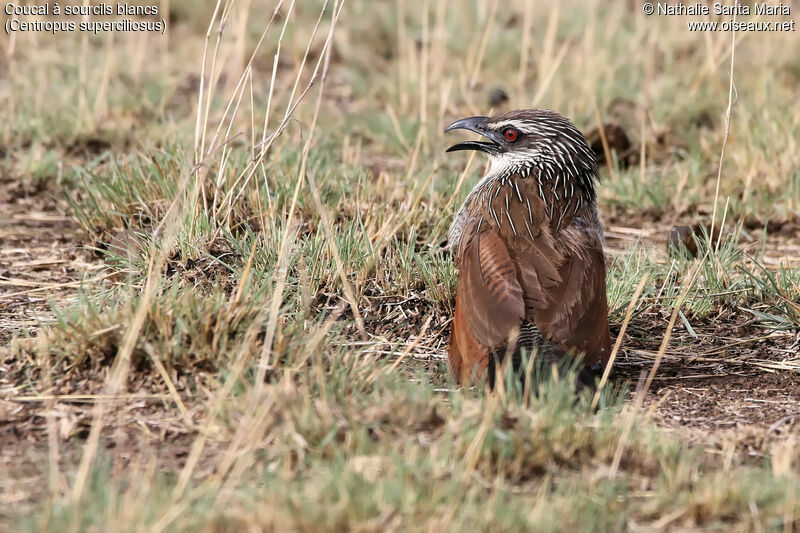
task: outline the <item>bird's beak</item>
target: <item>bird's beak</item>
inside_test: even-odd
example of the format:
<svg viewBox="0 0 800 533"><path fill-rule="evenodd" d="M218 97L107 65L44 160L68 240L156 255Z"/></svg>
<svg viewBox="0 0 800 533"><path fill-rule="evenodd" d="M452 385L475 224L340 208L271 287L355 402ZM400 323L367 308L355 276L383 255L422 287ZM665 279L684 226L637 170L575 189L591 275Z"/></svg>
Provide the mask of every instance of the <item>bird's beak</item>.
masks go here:
<svg viewBox="0 0 800 533"><path fill-rule="evenodd" d="M492 154L499 152L500 144L494 140L497 134L486 128L486 123L489 117L481 116L462 118L446 128L445 133L458 129L464 129L475 132L488 139L488 142L482 141L468 141L456 144L447 149L446 152L450 152L462 150L477 150Z"/></svg>

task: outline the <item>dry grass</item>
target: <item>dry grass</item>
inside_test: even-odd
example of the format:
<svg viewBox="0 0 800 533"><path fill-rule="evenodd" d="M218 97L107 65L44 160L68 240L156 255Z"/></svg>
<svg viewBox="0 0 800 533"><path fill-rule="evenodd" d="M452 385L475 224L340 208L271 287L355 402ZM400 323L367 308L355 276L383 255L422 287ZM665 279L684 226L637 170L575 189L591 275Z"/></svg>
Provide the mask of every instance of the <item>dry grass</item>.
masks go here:
<svg viewBox="0 0 800 533"><path fill-rule="evenodd" d="M795 235L800 205L799 109L794 105L800 69L790 34L689 33L683 17L646 17L627 3L505 4L494 2L242 1L161 1L171 20L167 36L120 34L93 37L20 34L0 42L0 63L10 75L0 83L0 101L7 118L0 127L1 220L0 281L0 428L0 525L31 530L136 530L563 529L794 528L800 521L797 391L800 383L800 244ZM616 361L602 395L574 400L568 375L543 383L533 398L511 385L499 394L454 388L443 363L456 272L440 245L455 208L484 169L484 161L443 156L442 130L451 118L488 112L491 92L499 109L536 106L558 108L587 132L599 126L596 145L606 164L600 201L612 259L608 287ZM727 228L721 241L699 243L699 259L667 254L662 244L672 223L718 222Z"/></svg>

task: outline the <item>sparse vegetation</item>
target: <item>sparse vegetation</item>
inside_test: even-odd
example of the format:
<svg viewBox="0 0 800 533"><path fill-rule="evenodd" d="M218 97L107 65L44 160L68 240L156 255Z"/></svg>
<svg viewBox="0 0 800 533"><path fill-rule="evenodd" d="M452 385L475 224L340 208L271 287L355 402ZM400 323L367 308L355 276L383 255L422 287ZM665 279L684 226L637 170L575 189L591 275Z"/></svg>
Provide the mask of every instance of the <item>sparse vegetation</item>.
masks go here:
<svg viewBox="0 0 800 533"><path fill-rule="evenodd" d="M17 34L0 38L0 107L0 439L0 529L42 531L533 529L541 531L651 529L797 530L800 525L800 357L800 162L797 87L800 71L795 34L690 33L683 17L644 17L636 5L573 1L550 3L264 0L161 0L170 24L166 35ZM592 409L592 395L575 398L570 374L528 390L456 388L444 362L456 271L442 244L456 208L485 169L482 159L443 153L448 119L489 112L490 98L502 109L549 106L571 117L585 132L614 124L627 136L602 139L601 217L606 224L612 334L626 327L611 379ZM699 232L696 257L663 246L672 225L713 222L723 229L720 240ZM724 159L720 162L734 44L735 98Z"/></svg>

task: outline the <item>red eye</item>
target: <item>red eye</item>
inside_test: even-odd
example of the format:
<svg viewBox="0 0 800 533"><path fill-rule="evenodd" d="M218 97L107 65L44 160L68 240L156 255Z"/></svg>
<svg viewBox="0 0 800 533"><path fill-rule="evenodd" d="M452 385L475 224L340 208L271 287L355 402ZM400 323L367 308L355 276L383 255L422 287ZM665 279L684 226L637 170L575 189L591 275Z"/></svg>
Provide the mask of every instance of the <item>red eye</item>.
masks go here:
<svg viewBox="0 0 800 533"><path fill-rule="evenodd" d="M515 128L507 128L504 132L504 136L506 140L510 142L514 142L517 140L519 133Z"/></svg>

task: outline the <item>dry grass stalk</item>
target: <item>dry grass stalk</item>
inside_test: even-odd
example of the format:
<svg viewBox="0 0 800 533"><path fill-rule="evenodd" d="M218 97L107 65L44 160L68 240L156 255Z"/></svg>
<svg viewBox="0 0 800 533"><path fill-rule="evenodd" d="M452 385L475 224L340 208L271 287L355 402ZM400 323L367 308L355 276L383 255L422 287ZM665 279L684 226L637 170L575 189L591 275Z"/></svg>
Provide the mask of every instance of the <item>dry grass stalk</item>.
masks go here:
<svg viewBox="0 0 800 533"><path fill-rule="evenodd" d="M592 408L596 407L599 401L602 391L606 384L612 368L624 338L625 333L633 313L639 302L642 293L646 284L649 280L649 276L645 275L640 280L634 292L634 294L628 306L624 319L607 364L602 375L592 402Z"/></svg>

